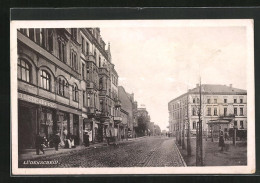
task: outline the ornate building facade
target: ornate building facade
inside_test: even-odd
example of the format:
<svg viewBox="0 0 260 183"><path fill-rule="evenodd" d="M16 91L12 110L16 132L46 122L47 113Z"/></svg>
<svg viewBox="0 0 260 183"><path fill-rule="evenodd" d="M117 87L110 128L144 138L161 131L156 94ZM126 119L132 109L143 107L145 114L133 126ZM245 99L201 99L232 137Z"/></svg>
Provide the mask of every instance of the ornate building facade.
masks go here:
<svg viewBox="0 0 260 183"><path fill-rule="evenodd" d="M118 75L112 63L110 51L110 45L107 46L101 37L99 28L71 28L45 29L21 29L17 30L18 53L17 67L18 89L18 137L19 149L33 148L35 143L35 137L37 133L45 136L50 140L55 133L59 133L62 140L64 137L64 130L74 136L76 145L83 144L83 132L88 130L91 142L101 142L104 138L105 130L108 126L115 127L115 121L120 121L118 112L121 106L118 96Z"/></svg>

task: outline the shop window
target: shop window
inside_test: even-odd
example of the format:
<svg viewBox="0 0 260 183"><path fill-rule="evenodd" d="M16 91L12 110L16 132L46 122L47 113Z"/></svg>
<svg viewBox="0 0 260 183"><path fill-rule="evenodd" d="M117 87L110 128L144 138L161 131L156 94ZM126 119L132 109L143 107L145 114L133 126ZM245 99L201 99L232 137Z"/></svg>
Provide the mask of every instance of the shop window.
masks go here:
<svg viewBox="0 0 260 183"><path fill-rule="evenodd" d="M17 76L18 74L18 79L20 79L24 81L29 83L30 81L31 70L31 66L28 63L28 62L22 59L18 59L18 69Z"/></svg>
<svg viewBox="0 0 260 183"><path fill-rule="evenodd" d="M73 92L73 100L77 102L78 102L78 91L79 93L77 85L75 83L72 87L72 92L73 90L72 94Z"/></svg>
<svg viewBox="0 0 260 183"><path fill-rule="evenodd" d="M75 51L71 50L71 65L72 69L77 70L78 69L77 60L77 55Z"/></svg>
<svg viewBox="0 0 260 183"><path fill-rule="evenodd" d="M50 81L50 76L45 70L41 70L41 87L46 90L50 91L51 90L50 83L51 79Z"/></svg>

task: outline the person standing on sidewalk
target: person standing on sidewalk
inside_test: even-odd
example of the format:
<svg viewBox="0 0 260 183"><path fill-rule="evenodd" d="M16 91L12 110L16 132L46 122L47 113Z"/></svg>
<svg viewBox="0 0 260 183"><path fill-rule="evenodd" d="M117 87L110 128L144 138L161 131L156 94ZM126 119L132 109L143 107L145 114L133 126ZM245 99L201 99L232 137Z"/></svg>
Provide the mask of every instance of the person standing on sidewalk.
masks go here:
<svg viewBox="0 0 260 183"><path fill-rule="evenodd" d="M89 135L87 131L85 131L84 136L84 143L86 147L89 147Z"/></svg>
<svg viewBox="0 0 260 183"><path fill-rule="evenodd" d="M224 149L224 145L225 146L223 133L224 132L220 131L219 144L220 148L221 146L221 151L225 150Z"/></svg>
<svg viewBox="0 0 260 183"><path fill-rule="evenodd" d="M44 146L44 138L42 137L38 134L36 137L35 145L36 149L36 154L39 155L40 149L43 153L44 155L45 153L43 148Z"/></svg>
<svg viewBox="0 0 260 183"><path fill-rule="evenodd" d="M60 133L56 133L53 140L54 144L55 150L58 151L58 147L61 141L59 134Z"/></svg>

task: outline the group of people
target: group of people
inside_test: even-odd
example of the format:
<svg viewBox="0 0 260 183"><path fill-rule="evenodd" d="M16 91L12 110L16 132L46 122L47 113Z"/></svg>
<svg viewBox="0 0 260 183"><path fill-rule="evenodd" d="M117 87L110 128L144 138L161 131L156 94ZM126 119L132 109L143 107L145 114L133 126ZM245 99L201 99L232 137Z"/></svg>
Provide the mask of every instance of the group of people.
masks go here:
<svg viewBox="0 0 260 183"><path fill-rule="evenodd" d="M54 136L51 137L49 141L48 141L46 137L39 134L36 137L35 145L36 149L36 154L38 155L40 154L40 150L44 155L45 153L44 148L49 147L54 147L57 152L59 148L59 146L62 142L62 146L64 146L64 148L74 148L76 147L74 143L74 137L70 133L66 133L66 130L64 130L63 133L63 139L62 141L60 135L57 131Z"/></svg>
<svg viewBox="0 0 260 183"><path fill-rule="evenodd" d="M40 134L37 134L35 142L36 152L36 153L38 156L41 150L44 155L45 153L44 148L49 146L49 142L50 143L45 136L41 136ZM60 133L57 133L53 136L52 141L52 142L54 146L56 151L58 151L58 147L61 141L59 134Z"/></svg>

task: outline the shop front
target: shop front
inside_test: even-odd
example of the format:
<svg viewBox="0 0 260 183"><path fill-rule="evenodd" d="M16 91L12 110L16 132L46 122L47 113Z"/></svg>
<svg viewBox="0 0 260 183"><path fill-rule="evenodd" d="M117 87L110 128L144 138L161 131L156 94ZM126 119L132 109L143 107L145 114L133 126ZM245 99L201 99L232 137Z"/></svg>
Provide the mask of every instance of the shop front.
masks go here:
<svg viewBox="0 0 260 183"><path fill-rule="evenodd" d="M94 137L93 129L93 125L94 121L92 119L84 118L83 121L83 131L88 133L89 137L89 141L92 142L93 142L93 135Z"/></svg>
<svg viewBox="0 0 260 183"><path fill-rule="evenodd" d="M49 142L50 147L53 147L52 140L53 136L57 133L59 133L61 140L61 146L65 145L64 141L69 133L75 137L75 145L79 145L81 141L82 137L80 129L80 119L77 111L43 99L26 94L22 93L18 93L18 149L20 153L25 149L35 148L35 143L36 135L40 135L46 137Z"/></svg>
<svg viewBox="0 0 260 183"><path fill-rule="evenodd" d="M36 133L37 135L37 106L33 104L31 104L27 102L21 101L19 99L18 104L18 147L19 151L24 150L22 149L34 148Z"/></svg>

